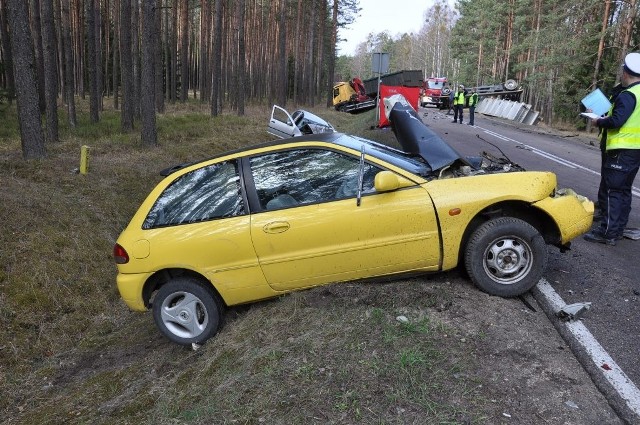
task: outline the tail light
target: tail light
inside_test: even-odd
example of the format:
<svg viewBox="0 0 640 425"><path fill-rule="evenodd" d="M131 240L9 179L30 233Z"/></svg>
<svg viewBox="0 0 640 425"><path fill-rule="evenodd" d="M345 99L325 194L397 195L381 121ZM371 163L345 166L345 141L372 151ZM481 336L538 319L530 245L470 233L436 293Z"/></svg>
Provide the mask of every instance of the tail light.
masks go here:
<svg viewBox="0 0 640 425"><path fill-rule="evenodd" d="M129 259L129 256L127 252L121 245L117 244L114 245L113 253L116 264L124 264L128 263Z"/></svg>

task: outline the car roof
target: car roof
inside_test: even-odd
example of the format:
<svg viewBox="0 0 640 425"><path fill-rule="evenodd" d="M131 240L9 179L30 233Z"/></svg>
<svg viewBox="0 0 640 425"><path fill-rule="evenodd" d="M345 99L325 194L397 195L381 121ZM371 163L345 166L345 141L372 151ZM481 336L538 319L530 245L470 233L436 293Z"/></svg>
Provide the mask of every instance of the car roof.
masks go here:
<svg viewBox="0 0 640 425"><path fill-rule="evenodd" d="M377 142L355 136L337 132L328 132L309 135L304 135L286 139L279 139L250 145L245 147L223 152L217 155L197 161L187 162L175 165L161 170L160 175L167 176L186 167L225 156L241 154L251 150L274 147L303 142L322 142L349 148L354 150L359 151L364 143L377 149L372 151L366 152L376 157L398 166L406 168L405 162L400 163L395 156L385 155L381 150L393 151L397 157L415 158L416 155L401 151ZM415 167L409 170L417 174L422 174L431 171L425 163L423 167Z"/></svg>

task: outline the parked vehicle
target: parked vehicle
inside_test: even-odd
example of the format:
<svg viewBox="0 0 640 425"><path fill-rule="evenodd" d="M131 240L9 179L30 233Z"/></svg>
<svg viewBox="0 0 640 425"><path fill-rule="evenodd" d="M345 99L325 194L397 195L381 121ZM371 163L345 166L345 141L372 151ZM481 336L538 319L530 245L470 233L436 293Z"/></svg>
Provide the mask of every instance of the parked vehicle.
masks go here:
<svg viewBox="0 0 640 425"><path fill-rule="evenodd" d="M158 329L171 341L184 345L204 342L217 333L226 307L279 296L288 292L336 282L398 274L445 271L463 264L472 281L483 291L508 298L525 293L539 281L547 263L547 244L566 250L571 240L590 229L594 203L568 189L558 189L553 172L527 172L508 159L484 153L478 157L463 157L421 122L414 109L398 101L389 113L393 131L403 147L403 151L361 138L332 132L280 140L228 152L200 162L180 165L166 170L166 177L148 195L114 245L114 257L118 269L117 286L125 303L136 312L151 309Z"/></svg>
<svg viewBox="0 0 640 425"><path fill-rule="evenodd" d="M420 99L420 106L425 107L429 105L434 105L440 109L447 108L448 106L449 100L448 96L451 91L446 77L430 77L425 80Z"/></svg>

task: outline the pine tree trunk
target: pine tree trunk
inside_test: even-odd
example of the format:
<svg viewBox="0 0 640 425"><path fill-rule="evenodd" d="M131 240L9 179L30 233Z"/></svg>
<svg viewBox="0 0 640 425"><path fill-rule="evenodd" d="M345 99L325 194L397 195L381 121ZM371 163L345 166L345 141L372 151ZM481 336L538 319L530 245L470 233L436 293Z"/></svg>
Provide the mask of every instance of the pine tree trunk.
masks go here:
<svg viewBox="0 0 640 425"><path fill-rule="evenodd" d="M119 47L120 41L119 37L120 31L120 0L113 0L114 21L113 26L113 47L112 51L113 55L112 62L112 79L113 101L113 108L117 110L119 107L119 94L120 78L121 71L119 74L120 66L120 52Z"/></svg>
<svg viewBox="0 0 640 425"><path fill-rule="evenodd" d="M111 33L110 29L111 25L110 0L104 0L105 3L103 16L104 20L102 33L104 38L104 54L101 53L102 61L101 61L103 70L102 74L103 88L103 92L101 98L101 111L104 111L104 97L109 97L111 94L110 80L109 67L109 63L111 55Z"/></svg>
<svg viewBox="0 0 640 425"><path fill-rule="evenodd" d="M66 89L64 84L65 66L63 34L62 19L62 0L54 0L54 9L55 17L54 22L60 23L56 27L57 51L56 60L57 58L58 80L58 88L59 94L64 100L64 94Z"/></svg>
<svg viewBox="0 0 640 425"><path fill-rule="evenodd" d="M156 45L156 41L159 37L155 26L156 20L155 11L157 2L154 0L143 0L142 7L142 58L141 65L142 69L141 88L141 101L140 101L142 125L141 134L142 144L149 146L153 146L157 145L157 133L155 111L155 91L156 87L155 82L155 60L154 60Z"/></svg>
<svg viewBox="0 0 640 425"><path fill-rule="evenodd" d="M169 17L169 13L166 5L163 9L163 25L165 30L163 32L164 47L163 49L164 59L165 69L164 67L165 75L165 79L164 77L165 85L164 84L165 91L165 100L171 101L171 96L170 96L172 84L172 77L171 79L173 65L170 45L171 39L170 34ZM162 0L166 3L170 0Z"/></svg>
<svg viewBox="0 0 640 425"><path fill-rule="evenodd" d="M120 0L120 46L121 68L122 96L121 125L122 131L128 132L133 130L134 114L134 106L133 63L131 44L132 44L131 29L131 0Z"/></svg>
<svg viewBox="0 0 640 425"><path fill-rule="evenodd" d="M2 40L2 47L3 55L6 93L10 103L12 103L15 93L14 82L12 53L7 20L7 6L6 4L7 0L0 0L0 36Z"/></svg>
<svg viewBox="0 0 640 425"><path fill-rule="evenodd" d="M308 33L308 43L306 63L306 82L305 86L306 94L305 99L309 105L315 106L314 87L315 58L314 53L317 45L316 20L316 9L318 0L312 0L311 3Z"/></svg>
<svg viewBox="0 0 640 425"><path fill-rule="evenodd" d="M139 25L140 21L139 10L140 10L139 3L140 0L132 0L131 15L131 45L133 82L133 100L132 102L134 121L141 118L140 106L141 92L141 76L140 43Z"/></svg>
<svg viewBox="0 0 640 425"><path fill-rule="evenodd" d="M238 57L237 78L238 82L237 99L237 114L242 117L245 113L245 100L246 92L245 71L246 51L244 29L245 31L245 0L236 0L238 3Z"/></svg>
<svg viewBox="0 0 640 425"><path fill-rule="evenodd" d="M102 65L103 56L102 53L103 50L102 45L102 21L101 0L94 0L95 2L94 10L95 18L95 33L96 41L95 45L96 63L96 82L98 98L98 111L103 111L104 76Z"/></svg>
<svg viewBox="0 0 640 425"><path fill-rule="evenodd" d="M33 37L34 43L33 42L36 65L37 87L39 102L39 106L40 112L44 114L46 107L45 103L44 74L42 38L41 30L42 26L41 22L40 5L40 0L30 0L31 10L31 32Z"/></svg>
<svg viewBox="0 0 640 425"><path fill-rule="evenodd" d="M177 91L177 75L178 69L177 62L178 26L178 0L173 0L172 14L171 45L170 43L171 66L171 70L170 75L171 79L169 100L172 104L176 101Z"/></svg>
<svg viewBox="0 0 640 425"><path fill-rule="evenodd" d="M301 97L299 91L301 65L298 59L300 56L300 49L302 41L301 32L303 13L303 9L302 0L298 0L296 15L297 16L296 21L294 43L294 57L296 60L294 65L293 86L293 91L292 95L295 105L301 104Z"/></svg>
<svg viewBox="0 0 640 425"><path fill-rule="evenodd" d="M155 101L156 111L159 113L164 113L165 109L163 83L163 47L161 34L162 20L162 0L156 0L155 17L155 23L156 39L154 40L155 62Z"/></svg>
<svg viewBox="0 0 640 425"><path fill-rule="evenodd" d="M210 33L210 2L207 0L201 0L201 29L200 36L199 75L199 80L198 84L200 91L200 98L201 102L205 102L209 95L207 82L209 74L208 69L209 60L208 53Z"/></svg>
<svg viewBox="0 0 640 425"><path fill-rule="evenodd" d="M180 31L181 29L180 38L180 74L181 78L180 95L180 102L186 102L188 97L189 81L189 62L188 58L189 46L189 31L188 8L188 0L182 0L180 6Z"/></svg>
<svg viewBox="0 0 640 425"><path fill-rule="evenodd" d="M68 122L71 127L75 128L77 124L75 101L74 63L73 49L72 42L70 22L70 0L62 0L62 6L61 15L62 17L64 53L65 59L64 79L65 83L65 100L67 104L67 110Z"/></svg>
<svg viewBox="0 0 640 425"><path fill-rule="evenodd" d="M84 72L85 68L84 43L86 35L84 31L84 17L82 11L82 2L76 0L74 9L72 10L73 16L71 23L72 31L75 36L74 45L74 58L76 85L77 91L81 98L85 99L85 76Z"/></svg>
<svg viewBox="0 0 640 425"><path fill-rule="evenodd" d="M339 0L334 0L333 5L332 11L331 32L331 38L329 51L328 66L328 80L327 94L328 94L326 107L332 106L333 102L333 86L335 70L335 58L336 54L335 49L337 42L338 16Z"/></svg>
<svg viewBox="0 0 640 425"><path fill-rule="evenodd" d="M29 27L28 6L24 0L8 0L8 19L12 24L10 28L10 36L12 47L17 105L18 116L21 138L23 159L36 159L43 158L46 154L39 110L36 76L34 71L35 67L35 59L33 51L33 41Z"/></svg>
<svg viewBox="0 0 640 425"><path fill-rule="evenodd" d="M637 13L637 5L636 7L637 0L629 0L628 15L623 26L624 35L621 52L620 53L620 62L622 62L626 56L628 52L628 47L630 44L631 37L633 33L634 25Z"/></svg>
<svg viewBox="0 0 640 425"><path fill-rule="evenodd" d="M43 32L43 61L45 77L45 94L46 116L46 141L50 143L59 141L57 104L58 86L58 82L56 52L56 42L54 16L53 0L42 0L41 5Z"/></svg>
<svg viewBox="0 0 640 425"><path fill-rule="evenodd" d="M278 69L278 93L277 98L280 105L286 105L287 97L287 68L286 39L286 3L284 0L280 0L280 13L278 29L279 38L278 39L278 50L279 54Z"/></svg>
<svg viewBox="0 0 640 425"><path fill-rule="evenodd" d="M95 21L95 4L94 0L88 0L85 4L86 23L87 31L87 72L89 80L90 112L90 122L95 123L99 122L99 104L97 78L97 64L96 49L92 47L96 46L96 37L95 30L96 26Z"/></svg>
<svg viewBox="0 0 640 425"><path fill-rule="evenodd" d="M214 38L212 55L211 56L213 60L212 73L211 100L211 116L218 116L220 113L220 98L221 78L222 68L220 59L222 56L222 0L215 0L215 12Z"/></svg>

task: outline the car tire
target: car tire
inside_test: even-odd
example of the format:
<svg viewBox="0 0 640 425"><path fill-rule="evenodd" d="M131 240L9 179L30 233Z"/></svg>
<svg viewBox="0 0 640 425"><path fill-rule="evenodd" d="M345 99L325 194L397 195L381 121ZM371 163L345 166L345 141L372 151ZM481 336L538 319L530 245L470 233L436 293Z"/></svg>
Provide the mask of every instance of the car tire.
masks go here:
<svg viewBox="0 0 640 425"><path fill-rule="evenodd" d="M182 345L190 345L194 343L202 344L217 333L221 320L221 308L216 295L199 281L192 278L181 277L171 280L160 288L153 299L153 315L156 325L162 334L175 343Z"/></svg>
<svg viewBox="0 0 640 425"><path fill-rule="evenodd" d="M537 284L546 268L547 258L547 250L545 242L538 230L523 220L511 217L502 217L488 221L475 230L471 236L465 248L465 267L471 279L477 287L489 294L504 297L514 297L524 294Z"/></svg>
<svg viewBox="0 0 640 425"><path fill-rule="evenodd" d="M505 90L509 91L516 90L518 86L518 84L515 80L511 79L508 79L504 84L503 86Z"/></svg>

